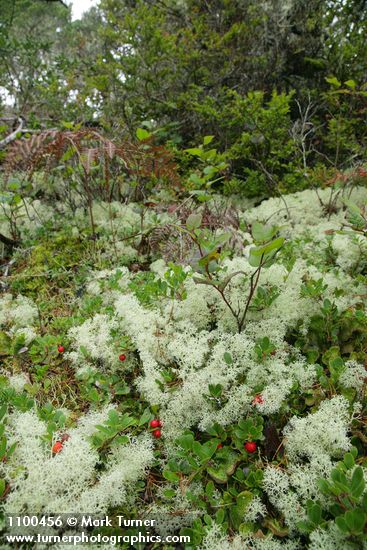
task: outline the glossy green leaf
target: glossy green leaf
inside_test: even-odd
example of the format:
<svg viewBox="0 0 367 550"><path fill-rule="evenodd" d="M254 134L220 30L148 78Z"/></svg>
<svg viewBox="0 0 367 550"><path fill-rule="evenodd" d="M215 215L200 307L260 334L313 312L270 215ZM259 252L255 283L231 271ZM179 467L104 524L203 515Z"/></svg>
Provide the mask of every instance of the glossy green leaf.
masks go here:
<svg viewBox="0 0 367 550"><path fill-rule="evenodd" d="M136 136L139 141L142 141L147 139L151 137L151 133L145 129L141 128L138 128L136 131Z"/></svg>

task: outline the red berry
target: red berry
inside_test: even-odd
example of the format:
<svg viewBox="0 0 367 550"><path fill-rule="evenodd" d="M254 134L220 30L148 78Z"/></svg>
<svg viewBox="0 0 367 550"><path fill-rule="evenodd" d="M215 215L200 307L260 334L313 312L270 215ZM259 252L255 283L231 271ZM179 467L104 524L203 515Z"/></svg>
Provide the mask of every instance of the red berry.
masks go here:
<svg viewBox="0 0 367 550"><path fill-rule="evenodd" d="M59 344L58 348L57 348L59 353L63 353L65 350L64 346L60 345Z"/></svg>
<svg viewBox="0 0 367 550"><path fill-rule="evenodd" d="M52 450L52 452L55 454L57 454L61 452L63 448L62 442L58 441L53 445Z"/></svg>
<svg viewBox="0 0 367 550"><path fill-rule="evenodd" d="M220 442L217 446L217 449L219 449L223 448L223 444L221 443Z"/></svg>
<svg viewBox="0 0 367 550"><path fill-rule="evenodd" d="M259 404L263 404L264 402L264 400L261 394L255 396L252 402L253 405Z"/></svg>
<svg viewBox="0 0 367 550"><path fill-rule="evenodd" d="M119 360L121 361L125 361L126 359L126 355L124 354L120 354L119 356Z"/></svg>
<svg viewBox="0 0 367 550"><path fill-rule="evenodd" d="M161 431L162 430L156 429L158 430L154 430L152 434L153 436L154 437L158 439L160 438L162 434Z"/></svg>
<svg viewBox="0 0 367 550"><path fill-rule="evenodd" d="M246 442L244 445L245 448L248 453L252 453L256 452L257 446L255 442Z"/></svg>
<svg viewBox="0 0 367 550"><path fill-rule="evenodd" d="M150 427L153 428L157 428L161 427L161 422L157 419L155 419L150 422Z"/></svg>

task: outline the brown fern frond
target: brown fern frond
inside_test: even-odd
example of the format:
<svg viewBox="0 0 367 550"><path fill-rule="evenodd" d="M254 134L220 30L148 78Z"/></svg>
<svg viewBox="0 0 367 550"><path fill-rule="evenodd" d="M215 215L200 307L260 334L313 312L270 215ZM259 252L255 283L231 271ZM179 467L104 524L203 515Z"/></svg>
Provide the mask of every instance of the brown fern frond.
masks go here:
<svg viewBox="0 0 367 550"><path fill-rule="evenodd" d="M33 135L27 139L18 139L9 146L4 168L6 177L14 170L25 170L31 174L36 170L42 167L51 168L59 164L61 160L67 161L75 157L82 165L88 175L94 162L106 162L106 157L111 161L117 158L121 160L124 168L130 175L141 178L148 178L153 177L170 181L174 185L179 186L180 182L177 166L171 153L165 147L144 143L135 144L130 142L125 142L117 144L93 130L85 129L78 130L47 130Z"/></svg>
<svg viewBox="0 0 367 550"><path fill-rule="evenodd" d="M240 222L237 209L231 204L223 205L223 201L216 201L215 199L209 203L211 204L205 203L202 210L202 226L212 230L230 228L238 230Z"/></svg>
<svg viewBox="0 0 367 550"><path fill-rule="evenodd" d="M86 174L90 174L91 168L98 154L98 149L96 148L89 148L82 150L80 153L80 160L84 169L86 173Z"/></svg>
<svg viewBox="0 0 367 550"><path fill-rule="evenodd" d="M156 227L150 232L149 239L150 246L151 250L156 251L158 250L160 245L168 240L174 236L177 236L177 230L170 224L166 224L162 226Z"/></svg>
<svg viewBox="0 0 367 550"><path fill-rule="evenodd" d="M171 261L179 263L183 263L186 261L193 249L193 242L189 236L171 224L167 224L162 226L154 228L149 235L149 242L150 252L157 253L167 262Z"/></svg>
<svg viewBox="0 0 367 550"><path fill-rule="evenodd" d="M9 146L4 167L6 176L16 169L22 169L29 170L37 154L44 148L49 141L54 139L57 133L54 129L49 131L45 131L38 134L33 134L29 139L19 139L15 141Z"/></svg>
<svg viewBox="0 0 367 550"><path fill-rule="evenodd" d="M116 146L112 141L108 140L106 140L105 146L105 150L108 156L111 160L114 158L116 150Z"/></svg>

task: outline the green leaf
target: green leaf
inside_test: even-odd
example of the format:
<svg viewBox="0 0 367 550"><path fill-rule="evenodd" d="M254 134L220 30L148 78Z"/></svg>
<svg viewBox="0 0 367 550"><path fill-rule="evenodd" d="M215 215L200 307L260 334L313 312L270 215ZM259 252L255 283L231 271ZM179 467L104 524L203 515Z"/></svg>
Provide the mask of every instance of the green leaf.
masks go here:
<svg viewBox="0 0 367 550"><path fill-rule="evenodd" d="M76 148L73 146L71 146L67 148L61 159L62 164L63 163L69 160L74 156L76 152Z"/></svg>
<svg viewBox="0 0 367 550"><path fill-rule="evenodd" d="M118 385L114 387L115 391L115 395L128 395L130 392L130 388L127 386L123 384L118 384Z"/></svg>
<svg viewBox="0 0 367 550"><path fill-rule="evenodd" d="M359 497L363 494L365 487L365 483L363 474L363 470L359 465L354 471L352 476L351 485L351 492L354 498L358 498Z"/></svg>
<svg viewBox="0 0 367 550"><path fill-rule="evenodd" d="M338 488L341 492L345 492L347 493L349 489L349 484L347 479L344 473L343 473L339 470L335 468L336 469L333 469L330 476L334 483L334 486Z"/></svg>
<svg viewBox="0 0 367 550"><path fill-rule="evenodd" d="M357 508L358 509L354 509L351 513L353 514L353 531L356 533L361 533L364 529L366 523L367 517L367 516L361 509Z"/></svg>
<svg viewBox="0 0 367 550"><path fill-rule="evenodd" d="M167 480L171 482L177 482L180 480L180 476L176 473L173 472L169 470L164 470L163 473L163 477Z"/></svg>
<svg viewBox="0 0 367 550"><path fill-rule="evenodd" d="M221 396L222 392L222 385L218 384L212 385L213 384L209 384L209 391L211 396L218 398Z"/></svg>
<svg viewBox="0 0 367 550"><path fill-rule="evenodd" d="M285 239L281 237L278 237L278 238L262 246L256 247L250 249L250 253L254 256L265 256L270 252L274 250L278 250L283 244Z"/></svg>
<svg viewBox="0 0 367 550"><path fill-rule="evenodd" d="M330 489L330 485L328 481L324 479L319 479L317 483L317 484L319 488L324 494L328 494Z"/></svg>
<svg viewBox="0 0 367 550"><path fill-rule="evenodd" d="M265 245L251 248L250 251L249 261L250 265L254 267L259 267L262 263L263 265L275 256L276 252L280 249L283 244L285 239L281 237L276 239Z"/></svg>
<svg viewBox="0 0 367 550"><path fill-rule="evenodd" d="M344 366L344 362L342 358L340 357L336 357L336 358L330 361L330 367L335 370L340 371L342 370Z"/></svg>
<svg viewBox="0 0 367 550"><path fill-rule="evenodd" d="M1 331L0 334L0 354L5 355L10 355L11 353L11 339L5 332Z"/></svg>
<svg viewBox="0 0 367 550"><path fill-rule="evenodd" d="M203 140L203 144L206 145L210 144L214 138L214 135L209 135L205 136Z"/></svg>
<svg viewBox="0 0 367 550"><path fill-rule="evenodd" d="M315 502L308 510L308 516L312 522L316 525L317 525L321 522L322 516L322 510L320 505L316 503Z"/></svg>
<svg viewBox="0 0 367 550"><path fill-rule="evenodd" d="M141 141L145 140L151 137L151 133L145 129L141 128L138 128L136 131L136 135L138 140Z"/></svg>
<svg viewBox="0 0 367 550"><path fill-rule="evenodd" d="M238 529L243 519L245 513L253 498L253 494L249 491L243 491L236 497L236 506L231 506L230 511L230 515L231 521L234 527Z"/></svg>
<svg viewBox="0 0 367 550"><path fill-rule="evenodd" d="M209 497L211 497L214 493L215 489L215 485L214 485L213 481L209 481L206 486L205 490L205 494Z"/></svg>
<svg viewBox="0 0 367 550"><path fill-rule="evenodd" d="M194 453L198 456L201 461L206 459L206 455L204 451L200 442L195 440L192 445L192 449Z"/></svg>
<svg viewBox="0 0 367 550"><path fill-rule="evenodd" d="M216 523L218 524L222 524L225 518L225 512L224 508L220 508L216 513L215 518Z"/></svg>
<svg viewBox="0 0 367 550"><path fill-rule="evenodd" d="M73 130L74 128L74 122L71 122L62 120L61 123L62 126L66 129Z"/></svg>
<svg viewBox="0 0 367 550"><path fill-rule="evenodd" d="M354 466L355 463L353 455L350 453L346 453L344 456L343 461L347 468L350 469Z"/></svg>
<svg viewBox="0 0 367 550"><path fill-rule="evenodd" d="M96 425L95 428L99 431L108 436L111 434L117 433L116 432L116 430L115 430L109 426L101 425Z"/></svg>
<svg viewBox="0 0 367 550"><path fill-rule="evenodd" d="M198 190L192 190L191 193L192 195L196 195L198 201L201 202L206 202L210 200L211 200L212 197L211 194L206 191L197 189Z"/></svg>
<svg viewBox="0 0 367 550"><path fill-rule="evenodd" d="M120 435L122 436L117 436L113 441L113 445L115 446L119 445L123 445L128 444L130 440L128 436L126 435Z"/></svg>
<svg viewBox="0 0 367 550"><path fill-rule="evenodd" d="M350 80L344 81L345 85L354 90L355 89L357 85L355 81L352 79L348 79Z"/></svg>
<svg viewBox="0 0 367 550"><path fill-rule="evenodd" d="M184 152L191 154L191 155L201 157L203 154L204 153L202 149L198 148L187 148L189 149L185 149Z"/></svg>
<svg viewBox="0 0 367 550"><path fill-rule="evenodd" d="M186 434L177 439L177 444L185 450L187 451L192 449L194 440L194 436L191 434Z"/></svg>
<svg viewBox="0 0 367 550"><path fill-rule="evenodd" d="M166 498L170 499L174 497L176 495L176 491L173 489L168 489L164 491L163 490L163 494Z"/></svg>
<svg viewBox="0 0 367 550"><path fill-rule="evenodd" d="M6 452L7 440L5 436L3 436L0 441L0 460L5 456Z"/></svg>
<svg viewBox="0 0 367 550"><path fill-rule="evenodd" d="M308 533L312 532L313 528L313 527L309 522L305 521L301 521L297 523L297 528L302 532Z"/></svg>
<svg viewBox="0 0 367 550"><path fill-rule="evenodd" d="M202 448L203 458L208 459L216 452L217 448L218 445L220 441L216 439L205 442L202 446Z"/></svg>
<svg viewBox="0 0 367 550"><path fill-rule="evenodd" d="M353 446L350 450L350 452L354 458L355 459L356 459L358 455L358 451L357 447Z"/></svg>
<svg viewBox="0 0 367 550"><path fill-rule="evenodd" d="M225 352L223 356L223 358L226 364L229 365L233 364L233 359L230 353L229 352Z"/></svg>
<svg viewBox="0 0 367 550"><path fill-rule="evenodd" d="M212 175L215 170L215 168L213 166L209 165L207 166L203 169L203 173L206 175Z"/></svg>
<svg viewBox="0 0 367 550"><path fill-rule="evenodd" d="M196 229L201 228L200 227L202 223L202 218L201 214L195 213L197 214L193 213L188 216L188 217L186 221L186 226L189 231L192 231Z"/></svg>
<svg viewBox="0 0 367 550"><path fill-rule="evenodd" d="M337 516L339 517L335 518L335 522L340 531L341 531L344 533L348 533L348 529L349 530L345 520L343 516Z"/></svg>
<svg viewBox="0 0 367 550"><path fill-rule="evenodd" d="M151 418L150 408L149 410L148 406L144 411L138 422L138 426L141 426L147 423Z"/></svg>
<svg viewBox="0 0 367 550"><path fill-rule="evenodd" d="M224 484L227 483L228 477L226 470L224 467L208 467L207 470L208 473L216 483L220 484Z"/></svg>
<svg viewBox="0 0 367 550"><path fill-rule="evenodd" d="M90 401L94 401L95 403L99 402L99 394L96 388L91 388L89 392L88 391L88 396L87 396Z"/></svg>
<svg viewBox="0 0 367 550"><path fill-rule="evenodd" d="M344 518L347 526L350 531L356 533L362 530L364 526L366 520L366 516L362 510L356 509L348 511L344 514Z"/></svg>
<svg viewBox="0 0 367 550"><path fill-rule="evenodd" d="M119 421L118 427L119 431L122 431L133 425L136 425L137 423L136 419L132 417L131 418L128 414L124 414L122 418Z"/></svg>
<svg viewBox="0 0 367 550"><path fill-rule="evenodd" d="M221 450L221 463L217 466L211 466L207 467L207 472L212 478L216 483L223 484L227 482L229 476L233 475L234 472L238 463L239 456L237 453L226 447Z"/></svg>
<svg viewBox="0 0 367 550"><path fill-rule="evenodd" d="M216 236L215 241L214 240L216 248L217 247L222 246L228 242L231 237L232 236L230 232L225 232Z"/></svg>
<svg viewBox="0 0 367 550"><path fill-rule="evenodd" d="M211 517L207 514L205 514L203 520L204 518L204 523L209 526L213 525L212 524L212 520Z"/></svg>
<svg viewBox="0 0 367 550"><path fill-rule="evenodd" d="M330 76L332 77L327 77L325 78L326 82L332 85L333 87L338 88L341 86L341 82L334 76Z"/></svg>
<svg viewBox="0 0 367 550"><path fill-rule="evenodd" d="M7 411L7 404L6 406L5 404L1 406L0 411L0 421L2 420L5 415Z"/></svg>
<svg viewBox="0 0 367 550"><path fill-rule="evenodd" d="M237 506L241 507L244 513L252 500L254 495L249 491L241 491L237 496Z"/></svg>
<svg viewBox="0 0 367 550"><path fill-rule="evenodd" d="M6 488L6 484L5 480L0 478L0 497L3 496L4 493Z"/></svg>
<svg viewBox="0 0 367 550"><path fill-rule="evenodd" d="M111 423L113 424L117 424L119 421L119 416L115 409L113 409L108 412L108 417Z"/></svg>
<svg viewBox="0 0 367 550"><path fill-rule="evenodd" d="M278 230L277 226L267 226L259 222L255 221L252 225L251 230L254 241L258 243L264 243L270 241L274 237Z"/></svg>

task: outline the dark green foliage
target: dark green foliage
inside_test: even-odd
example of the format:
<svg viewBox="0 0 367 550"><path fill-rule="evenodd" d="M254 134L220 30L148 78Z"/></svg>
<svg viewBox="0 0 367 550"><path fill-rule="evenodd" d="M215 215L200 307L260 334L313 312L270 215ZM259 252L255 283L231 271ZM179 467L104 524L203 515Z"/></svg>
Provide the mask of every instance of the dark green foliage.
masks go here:
<svg viewBox="0 0 367 550"><path fill-rule="evenodd" d="M365 487L365 483L363 475L363 469L354 462L357 457L357 448L352 448L350 452L346 453L343 458L332 471L329 480L319 479L319 488L324 495L328 496L332 503L324 508L318 503L308 501L307 506L307 520L299 523L299 528L308 534L317 528L327 529L329 522L334 521L340 531L347 536L352 548L360 548L363 544L366 538L365 530L367 523L367 499L364 493Z"/></svg>
<svg viewBox="0 0 367 550"><path fill-rule="evenodd" d="M348 357L365 357L365 350L367 334L367 319L363 307L350 308L343 312L339 312L336 306L326 298L320 308L320 313L311 317L308 331L306 336L300 334L294 331L293 335L289 334L289 339L302 349L303 353L309 356L310 360L316 361L320 355L327 351L333 346L337 346L343 356ZM309 286L307 292L315 292L315 287L311 288Z"/></svg>
<svg viewBox="0 0 367 550"><path fill-rule="evenodd" d="M362 38L366 32L367 18L364 3L356 0L321 2L315 0L265 3L222 0L204 3L198 0L154 2L143 0L134 1L104 0L79 21L71 22L69 11L58 2L47 4L41 0L1 0L0 11L3 23L0 27L0 74L6 94L13 100L10 119L24 116L28 128L58 127L77 130L83 125L105 129L111 138L136 137L136 128L140 127L138 139L143 140L154 134L158 142L169 142L176 152L190 191L201 192L210 187L251 197L275 195L285 191L295 191L326 181L319 175L323 165L335 171L365 159L366 141L365 109L367 92L365 86L366 51ZM11 122L0 126L1 135L10 134ZM213 138L214 148L207 147Z"/></svg>

